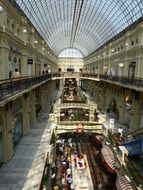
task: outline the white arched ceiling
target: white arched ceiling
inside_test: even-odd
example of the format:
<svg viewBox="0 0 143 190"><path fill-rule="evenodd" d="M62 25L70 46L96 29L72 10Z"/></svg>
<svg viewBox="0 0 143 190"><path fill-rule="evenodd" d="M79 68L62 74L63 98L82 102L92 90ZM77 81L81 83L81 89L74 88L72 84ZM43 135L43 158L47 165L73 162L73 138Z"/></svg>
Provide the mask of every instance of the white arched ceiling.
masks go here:
<svg viewBox="0 0 143 190"><path fill-rule="evenodd" d="M124 29L130 25L139 18L143 16L143 0L15 0L20 7L27 16L32 23L56 55L58 55L63 49L70 48L74 48L79 50L85 56L87 56Z"/></svg>

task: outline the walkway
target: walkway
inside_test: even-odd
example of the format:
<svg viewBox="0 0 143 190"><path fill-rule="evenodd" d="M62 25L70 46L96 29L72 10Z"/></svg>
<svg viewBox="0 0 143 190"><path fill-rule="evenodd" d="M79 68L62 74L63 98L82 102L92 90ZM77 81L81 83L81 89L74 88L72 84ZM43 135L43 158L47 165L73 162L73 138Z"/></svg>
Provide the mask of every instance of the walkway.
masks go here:
<svg viewBox="0 0 143 190"><path fill-rule="evenodd" d="M76 184L75 190L85 189L86 190L97 190L97 185L99 182L99 180L102 184L104 190L109 190L114 189L116 176L115 175L108 172L103 165L100 155L100 151L96 148L91 140L92 138L91 134L87 133L84 137L78 138L75 134L71 133L68 133L64 134L60 134L59 137L60 140L64 139L66 143L65 144L67 143L69 136L72 140L73 145L71 157L72 169L72 176L74 184ZM76 149L76 152L80 152L83 157L84 163L86 163L86 167L82 164L81 168L76 165L75 167L75 164L73 156ZM61 175L61 168L58 172L58 176L56 177L57 181L57 184L61 185L60 179L62 182ZM60 167L58 165L58 170L59 170ZM82 162L82 160L79 161Z"/></svg>
<svg viewBox="0 0 143 190"><path fill-rule="evenodd" d="M74 162L74 158L72 155L72 169L73 181L75 185L76 183L76 188L74 189L78 190L83 189L90 190L94 190L94 189L91 176L90 170L88 164L86 164L86 167L84 167L81 169L77 167L76 168ZM88 163L87 158L86 154L85 156L84 154L84 158L83 158L85 163Z"/></svg>
<svg viewBox="0 0 143 190"><path fill-rule="evenodd" d="M55 91L51 101L50 100L50 105L46 105L48 106L42 111L38 114L38 117L36 122L27 135L23 137L22 138L16 148L13 156L11 160L0 168L0 190L39 190L43 174L43 172L45 165L46 157L47 153L51 151L50 141L51 135L51 131L49 126L48 119L49 112L52 108L52 104L57 95L57 91Z"/></svg>

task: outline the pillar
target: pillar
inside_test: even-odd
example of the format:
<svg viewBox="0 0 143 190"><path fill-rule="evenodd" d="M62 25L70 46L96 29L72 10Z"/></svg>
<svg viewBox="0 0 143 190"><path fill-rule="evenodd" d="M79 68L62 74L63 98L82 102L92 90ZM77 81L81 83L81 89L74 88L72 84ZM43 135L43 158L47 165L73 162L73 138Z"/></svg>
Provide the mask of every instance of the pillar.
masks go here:
<svg viewBox="0 0 143 190"><path fill-rule="evenodd" d="M7 103L4 108L3 110L3 114L5 118L4 134L3 132L4 136L4 140L3 138L4 142L3 140L4 144L4 162L5 162L9 161L12 157L14 152L13 149L13 132L12 134L14 127L14 119L11 114L11 109L9 105L9 103Z"/></svg>
<svg viewBox="0 0 143 190"><path fill-rule="evenodd" d="M47 98L46 93L45 85L42 85L40 89L41 93L40 95L41 101L41 105L43 110L47 104L46 96Z"/></svg>
<svg viewBox="0 0 143 190"><path fill-rule="evenodd" d="M29 132L30 126L30 117L29 110L30 112L29 107L29 99L28 94L24 94L26 95L23 95L23 99L22 100L23 104L22 115L22 121L23 131L23 135L27 134Z"/></svg>
<svg viewBox="0 0 143 190"><path fill-rule="evenodd" d="M30 121L32 125L36 122L36 105L35 107L36 102L35 91L36 90L31 91L30 96Z"/></svg>

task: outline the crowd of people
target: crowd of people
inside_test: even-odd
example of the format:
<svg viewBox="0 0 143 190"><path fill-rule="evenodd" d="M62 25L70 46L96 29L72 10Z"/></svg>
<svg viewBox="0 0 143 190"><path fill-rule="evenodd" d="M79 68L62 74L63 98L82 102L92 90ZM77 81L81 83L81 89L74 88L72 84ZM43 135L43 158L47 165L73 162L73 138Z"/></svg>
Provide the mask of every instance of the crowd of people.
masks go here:
<svg viewBox="0 0 143 190"><path fill-rule="evenodd" d="M73 150L73 146L71 138L70 137L66 143L65 140L61 140L60 142L60 139L57 143L57 159L58 163L59 177L61 178L60 182L62 187L64 188L62 189L70 190L74 190L75 186L73 182L72 174L72 170L71 155Z"/></svg>
<svg viewBox="0 0 143 190"><path fill-rule="evenodd" d="M56 152L57 158L55 163L56 163L56 171L54 168L55 168L55 164L53 167L52 172L51 179L54 179L53 187L52 189L54 190L55 185L56 187L58 186L60 190L75 190L77 189L79 184L77 183L76 185L76 182L73 176L73 166L75 171L76 168L78 170L80 166L81 168L83 173L86 170L87 166L87 164L85 160L84 161L84 157L81 152L81 151L78 146L74 143L72 138L68 138L66 139L58 139L56 143ZM97 184L96 188L97 190L101 190L104 188L100 180ZM80 177L82 176L82 172L80 175L81 175Z"/></svg>

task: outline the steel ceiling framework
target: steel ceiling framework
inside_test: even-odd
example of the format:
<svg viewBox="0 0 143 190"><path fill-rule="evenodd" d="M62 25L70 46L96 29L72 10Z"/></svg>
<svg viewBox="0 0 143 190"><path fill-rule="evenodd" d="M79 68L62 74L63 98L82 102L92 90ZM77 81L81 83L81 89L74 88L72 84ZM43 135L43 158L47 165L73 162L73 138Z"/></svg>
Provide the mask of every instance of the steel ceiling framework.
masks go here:
<svg viewBox="0 0 143 190"><path fill-rule="evenodd" d="M133 23L138 19L143 16L143 0L15 0L25 14L53 51L57 57L61 51L67 48L74 48L80 51L85 57L97 49L116 35L127 27Z"/></svg>

